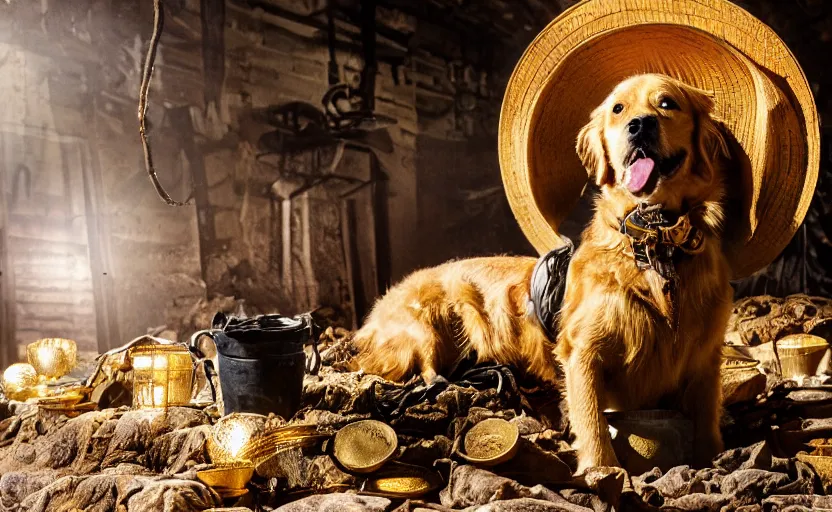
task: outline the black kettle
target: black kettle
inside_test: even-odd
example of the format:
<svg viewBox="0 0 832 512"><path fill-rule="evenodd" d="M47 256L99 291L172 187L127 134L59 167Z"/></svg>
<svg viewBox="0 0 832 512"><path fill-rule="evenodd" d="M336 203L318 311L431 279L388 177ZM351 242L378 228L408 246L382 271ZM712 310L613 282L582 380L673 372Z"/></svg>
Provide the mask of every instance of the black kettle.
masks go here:
<svg viewBox="0 0 832 512"><path fill-rule="evenodd" d="M304 373L317 374L321 361L317 348L316 327L310 314L288 317L280 315L262 315L250 318L227 317L222 313L217 313L212 322L212 329L195 333L191 339L190 348L198 356L204 358L197 344L202 336L210 336L216 347L219 378L224 406L224 414L239 412L263 414L275 413L288 421L300 408ZM303 347L312 344L312 353L308 360Z"/></svg>

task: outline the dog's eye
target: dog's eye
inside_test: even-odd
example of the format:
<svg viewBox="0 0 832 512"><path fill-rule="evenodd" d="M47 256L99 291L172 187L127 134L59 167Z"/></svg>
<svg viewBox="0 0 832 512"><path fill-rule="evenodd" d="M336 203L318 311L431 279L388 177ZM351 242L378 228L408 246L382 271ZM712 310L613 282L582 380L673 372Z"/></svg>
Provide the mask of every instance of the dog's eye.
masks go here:
<svg viewBox="0 0 832 512"><path fill-rule="evenodd" d="M663 97L659 103L659 107L665 110L680 110L679 106L673 99L668 97Z"/></svg>
<svg viewBox="0 0 832 512"><path fill-rule="evenodd" d="M624 107L622 104L618 103L619 104L615 104L612 110L614 114L618 114L622 112L624 108Z"/></svg>

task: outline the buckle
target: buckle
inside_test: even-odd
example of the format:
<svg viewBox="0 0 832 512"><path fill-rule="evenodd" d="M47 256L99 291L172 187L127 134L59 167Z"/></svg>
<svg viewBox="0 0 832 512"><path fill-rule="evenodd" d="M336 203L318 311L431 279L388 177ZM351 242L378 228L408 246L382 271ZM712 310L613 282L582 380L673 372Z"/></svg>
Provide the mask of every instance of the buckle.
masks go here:
<svg viewBox="0 0 832 512"><path fill-rule="evenodd" d="M680 216L676 223L672 226L668 227L659 227L658 229L662 236L662 243L681 246L688 240L691 230L693 229L687 216Z"/></svg>

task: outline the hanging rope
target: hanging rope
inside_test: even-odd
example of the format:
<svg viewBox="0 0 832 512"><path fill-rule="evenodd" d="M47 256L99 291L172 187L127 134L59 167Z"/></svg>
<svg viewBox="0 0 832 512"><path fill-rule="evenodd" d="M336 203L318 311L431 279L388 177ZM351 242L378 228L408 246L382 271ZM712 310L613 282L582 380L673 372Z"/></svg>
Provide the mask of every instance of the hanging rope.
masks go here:
<svg viewBox="0 0 832 512"><path fill-rule="evenodd" d="M152 155L147 135L146 120L146 114L150 84L153 72L155 57L164 21L164 14L161 0L154 0L154 18L153 31L150 41L142 73L142 80L139 93L138 116L140 125L139 129L144 153L146 169L150 179L157 193L166 204L172 206L184 206L189 204L190 198L184 202L175 201L165 190L159 180L154 167Z"/></svg>

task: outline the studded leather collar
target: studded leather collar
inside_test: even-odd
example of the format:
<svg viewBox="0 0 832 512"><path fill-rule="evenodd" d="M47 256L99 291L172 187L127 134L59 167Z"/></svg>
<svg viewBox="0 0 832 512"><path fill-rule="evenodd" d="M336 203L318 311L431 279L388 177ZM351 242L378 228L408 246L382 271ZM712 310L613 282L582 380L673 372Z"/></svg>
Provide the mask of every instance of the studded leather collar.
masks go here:
<svg viewBox="0 0 832 512"><path fill-rule="evenodd" d="M698 254L704 250L704 233L692 225L688 215L675 216L662 210L660 205L648 206L642 203L621 221L620 232L627 235L630 246L628 251L633 256L638 267L642 270L652 268L668 280L674 272L674 259L679 253L690 254Z"/></svg>
<svg viewBox="0 0 832 512"><path fill-rule="evenodd" d="M676 305L679 283L679 277L676 271L676 264L680 255L694 255L704 251L704 232L692 225L688 214L677 216L663 210L661 205L648 205L642 203L621 221L620 232L626 235L629 243L626 252L633 257L638 268L642 270L653 269L664 279L663 292L672 309L672 318L667 318L674 331L678 326L678 309Z"/></svg>

